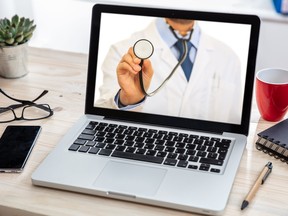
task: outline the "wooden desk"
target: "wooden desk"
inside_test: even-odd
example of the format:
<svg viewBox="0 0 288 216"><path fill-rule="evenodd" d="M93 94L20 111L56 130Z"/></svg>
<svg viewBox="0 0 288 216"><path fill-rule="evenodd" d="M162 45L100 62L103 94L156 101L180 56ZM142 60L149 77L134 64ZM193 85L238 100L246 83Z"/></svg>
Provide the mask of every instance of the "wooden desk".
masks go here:
<svg viewBox="0 0 288 216"><path fill-rule="evenodd" d="M27 122L28 121L15 122L11 124L39 124L43 127L41 134L22 174L0 174L0 216L19 215L23 216L44 215L114 215L148 215L161 215L165 216L174 215L182 216L195 214L157 207L150 206L93 196L35 186L31 182L31 174L39 164L55 146L62 136L84 112L84 105L87 59L87 55L54 51L42 49L30 48L29 68L30 72L27 76L19 79L6 79L0 78L0 87L9 94L19 98L33 100L45 89L49 90L48 94L39 100L39 103L47 103L55 110L55 114L51 118L39 121ZM274 124L260 119L254 99L249 139L224 215L274 215L280 216L288 215L288 165L277 160L255 149L256 132L264 129ZM242 202L263 167L269 160L273 162L274 168L272 174L258 192L249 207L241 212L240 207ZM1 106L10 105L11 101L0 95ZM0 133L1 135L7 124L0 124Z"/></svg>

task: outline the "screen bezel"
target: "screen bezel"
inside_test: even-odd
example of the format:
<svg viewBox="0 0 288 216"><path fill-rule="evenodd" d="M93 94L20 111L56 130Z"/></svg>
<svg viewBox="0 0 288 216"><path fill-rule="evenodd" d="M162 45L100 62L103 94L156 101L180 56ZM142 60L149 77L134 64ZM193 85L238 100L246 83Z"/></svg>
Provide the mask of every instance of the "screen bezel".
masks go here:
<svg viewBox="0 0 288 216"><path fill-rule="evenodd" d="M249 130L249 125L253 90L255 69L260 26L260 19L254 15L232 14L215 12L193 11L165 9L141 7L96 4L93 8L92 13L92 17L90 39L90 45L88 63L87 88L85 107L85 114L99 115L108 118L157 125L202 131L208 131L218 133L229 132L243 134L247 135ZM241 122L240 124L235 124L216 122L194 119L190 119L178 117L164 116L160 115L136 112L130 112L105 108L94 107L94 102L96 79L98 52L100 31L101 13L109 13L133 15L160 17L165 17L200 20L223 22L243 24L250 24L251 26L250 39L244 92Z"/></svg>

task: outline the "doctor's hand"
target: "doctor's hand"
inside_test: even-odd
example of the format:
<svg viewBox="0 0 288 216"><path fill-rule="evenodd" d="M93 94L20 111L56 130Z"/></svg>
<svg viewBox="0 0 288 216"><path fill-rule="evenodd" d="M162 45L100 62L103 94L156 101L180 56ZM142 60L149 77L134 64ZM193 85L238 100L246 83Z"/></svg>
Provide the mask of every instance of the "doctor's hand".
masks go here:
<svg viewBox="0 0 288 216"><path fill-rule="evenodd" d="M117 76L118 82L121 88L120 93L120 102L124 105L128 105L135 104L141 101L145 96L141 89L139 79L141 68L140 64L141 60L134 55L132 47L130 47L128 51L122 58L117 67ZM143 63L142 68L143 80L145 89L148 89L150 85L153 74L153 69L150 60L146 59Z"/></svg>

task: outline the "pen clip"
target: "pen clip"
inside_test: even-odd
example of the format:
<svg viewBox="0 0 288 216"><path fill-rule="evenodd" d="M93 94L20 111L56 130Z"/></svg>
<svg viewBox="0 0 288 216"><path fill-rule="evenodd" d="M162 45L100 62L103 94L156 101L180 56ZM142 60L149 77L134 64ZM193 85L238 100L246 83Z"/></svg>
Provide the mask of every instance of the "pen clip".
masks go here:
<svg viewBox="0 0 288 216"><path fill-rule="evenodd" d="M272 169L273 167L271 162L269 162L265 165L268 169L264 176L263 177L261 184L265 184L263 183L265 182L269 175L272 171Z"/></svg>

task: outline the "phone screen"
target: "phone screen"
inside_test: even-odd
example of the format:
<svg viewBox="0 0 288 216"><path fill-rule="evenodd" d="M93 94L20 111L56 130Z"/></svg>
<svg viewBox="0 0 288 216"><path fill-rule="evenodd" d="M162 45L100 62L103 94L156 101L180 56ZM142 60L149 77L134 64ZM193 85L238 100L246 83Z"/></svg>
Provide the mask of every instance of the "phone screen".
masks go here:
<svg viewBox="0 0 288 216"><path fill-rule="evenodd" d="M20 172L22 171L29 156L33 148L41 128L40 126L7 126L0 140L0 172Z"/></svg>

